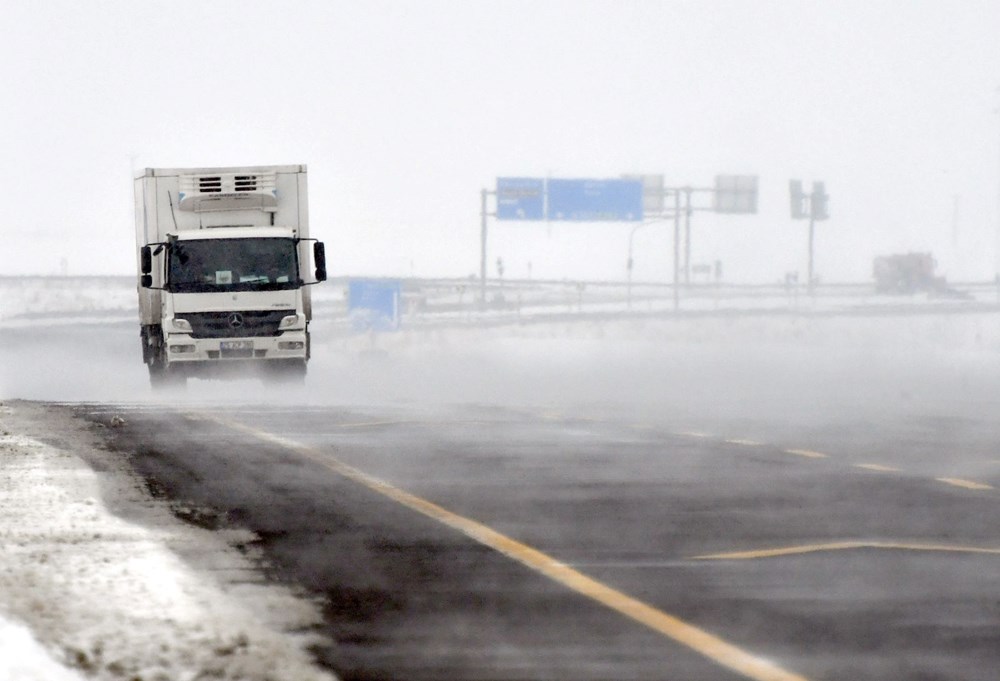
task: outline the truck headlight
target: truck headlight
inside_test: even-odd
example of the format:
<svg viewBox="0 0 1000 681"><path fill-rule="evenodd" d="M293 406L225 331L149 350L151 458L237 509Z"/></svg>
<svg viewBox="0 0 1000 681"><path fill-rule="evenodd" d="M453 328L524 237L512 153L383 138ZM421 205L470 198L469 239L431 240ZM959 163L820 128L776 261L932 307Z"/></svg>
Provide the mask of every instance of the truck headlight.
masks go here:
<svg viewBox="0 0 1000 681"><path fill-rule="evenodd" d="M280 323L279 328L283 329L296 327L301 325L300 322L300 316L296 314L297 315L289 315L282 318Z"/></svg>
<svg viewBox="0 0 1000 681"><path fill-rule="evenodd" d="M192 344L172 344L168 346L171 353L191 353L195 352L196 346Z"/></svg>
<svg viewBox="0 0 1000 681"><path fill-rule="evenodd" d="M185 319L181 318L173 318L173 325L174 329L180 332L192 332L192 327L189 321Z"/></svg>

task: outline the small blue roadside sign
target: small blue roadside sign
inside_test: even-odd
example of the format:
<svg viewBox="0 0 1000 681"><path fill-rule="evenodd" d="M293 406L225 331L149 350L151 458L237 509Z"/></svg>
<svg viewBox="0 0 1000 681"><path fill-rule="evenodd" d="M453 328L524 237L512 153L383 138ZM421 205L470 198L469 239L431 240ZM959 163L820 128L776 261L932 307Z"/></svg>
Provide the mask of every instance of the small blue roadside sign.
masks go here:
<svg viewBox="0 0 1000 681"><path fill-rule="evenodd" d="M497 206L496 219L501 220L531 220L540 221L545 219L545 180L538 178L509 178L497 178Z"/></svg>
<svg viewBox="0 0 1000 681"><path fill-rule="evenodd" d="M348 282L348 316L352 330L357 332L398 330L400 323L401 282L397 280L354 279Z"/></svg>
<svg viewBox="0 0 1000 681"><path fill-rule="evenodd" d="M643 184L641 180L619 179L598 180L594 179L547 179L547 220L559 221L641 221L643 217Z"/></svg>

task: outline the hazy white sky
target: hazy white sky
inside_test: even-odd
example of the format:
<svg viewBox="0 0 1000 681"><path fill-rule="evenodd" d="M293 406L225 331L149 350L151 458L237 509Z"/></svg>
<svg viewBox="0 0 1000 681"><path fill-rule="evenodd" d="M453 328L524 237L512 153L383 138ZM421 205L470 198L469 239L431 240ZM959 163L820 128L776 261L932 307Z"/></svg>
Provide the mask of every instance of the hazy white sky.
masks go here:
<svg viewBox="0 0 1000 681"><path fill-rule="evenodd" d="M479 271L479 189L494 186L496 176L615 177L623 173L662 173L672 185L709 185L718 173L759 174L761 212L755 216L695 215L693 262L722 261L727 280L774 281L790 270L806 271L806 224L788 217L788 179L826 180L833 217L817 229L817 273L826 280L867 280L874 254L930 249L950 279L992 277L996 270L1000 191L1000 4L992 0L957 2L614 2L559 1L319 2L291 1L60 2L7 1L0 36L3 217L0 274L56 273L65 258L70 273L130 273L134 267L131 173L141 167L295 163L309 164L312 231L327 242L332 274L463 276ZM565 277L624 278L630 224L491 223L490 262L503 255L508 276ZM637 279L671 279L670 229L650 224L635 234Z"/></svg>

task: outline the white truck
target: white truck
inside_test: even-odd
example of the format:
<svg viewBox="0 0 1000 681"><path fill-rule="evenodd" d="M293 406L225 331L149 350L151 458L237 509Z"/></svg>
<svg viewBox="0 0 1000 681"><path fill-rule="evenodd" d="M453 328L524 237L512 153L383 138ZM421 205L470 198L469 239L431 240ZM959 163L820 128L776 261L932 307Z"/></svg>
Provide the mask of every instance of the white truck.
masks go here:
<svg viewBox="0 0 1000 681"><path fill-rule="evenodd" d="M309 237L307 201L307 170L305 165L214 168L146 169L135 177L135 222L138 251L138 290L142 354L154 387L185 382L188 376L244 376L260 373L266 377L303 379L310 354L309 325L311 318L310 285L326 280L324 244Z"/></svg>

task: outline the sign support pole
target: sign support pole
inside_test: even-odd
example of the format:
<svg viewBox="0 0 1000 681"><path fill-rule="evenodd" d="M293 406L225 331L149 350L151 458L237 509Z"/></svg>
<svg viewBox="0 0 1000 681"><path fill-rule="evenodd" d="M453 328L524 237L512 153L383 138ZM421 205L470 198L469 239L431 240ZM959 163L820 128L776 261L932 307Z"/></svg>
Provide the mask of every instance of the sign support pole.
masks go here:
<svg viewBox="0 0 1000 681"><path fill-rule="evenodd" d="M814 295L816 286L816 277L814 271L815 222L829 219L828 204L828 196L825 190L825 182L814 180L811 193L807 194L803 192L801 180L789 180L792 220L809 219L808 238L808 256L807 291L810 296Z"/></svg>
<svg viewBox="0 0 1000 681"><path fill-rule="evenodd" d="M814 295L814 287L815 283L814 276L814 232L815 220L814 211L810 209L808 244L808 291L809 295Z"/></svg>
<svg viewBox="0 0 1000 681"><path fill-rule="evenodd" d="M674 238L673 261L674 277L673 286L674 308L675 311L679 310L680 256L679 250L680 232L680 194L679 190L673 190L674 200Z"/></svg>
<svg viewBox="0 0 1000 681"><path fill-rule="evenodd" d="M486 300L487 257L487 201L488 189L481 189L481 240L480 285L480 303L485 306Z"/></svg>
<svg viewBox="0 0 1000 681"><path fill-rule="evenodd" d="M691 216L692 212L691 201L691 197L692 189L689 187L685 187L685 237L684 241L685 247L684 270L684 282L685 286L690 286L691 237Z"/></svg>

